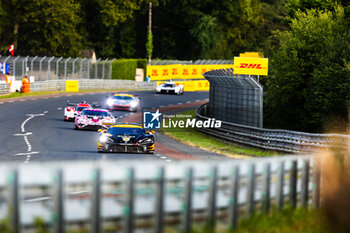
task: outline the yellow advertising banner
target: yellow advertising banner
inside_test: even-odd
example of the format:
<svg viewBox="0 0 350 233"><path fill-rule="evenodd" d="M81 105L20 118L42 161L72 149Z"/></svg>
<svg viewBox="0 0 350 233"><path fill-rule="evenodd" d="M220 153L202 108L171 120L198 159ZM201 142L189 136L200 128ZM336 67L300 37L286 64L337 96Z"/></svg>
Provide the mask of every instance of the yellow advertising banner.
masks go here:
<svg viewBox="0 0 350 233"><path fill-rule="evenodd" d="M264 57L262 52L246 52L244 53L240 53L240 57L251 57L262 58Z"/></svg>
<svg viewBox="0 0 350 233"><path fill-rule="evenodd" d="M79 90L79 81L77 80L66 80L66 92L78 92Z"/></svg>
<svg viewBox="0 0 350 233"><path fill-rule="evenodd" d="M268 74L268 59L266 58L262 58L242 57L235 57L234 60L234 74L238 74L257 75L263 75L267 76Z"/></svg>
<svg viewBox="0 0 350 233"><path fill-rule="evenodd" d="M151 79L151 81L163 80L176 79L202 79L204 78L202 74L208 71L219 69L233 68L233 64L217 65L188 65L176 64L174 65L159 65L147 66L147 74Z"/></svg>

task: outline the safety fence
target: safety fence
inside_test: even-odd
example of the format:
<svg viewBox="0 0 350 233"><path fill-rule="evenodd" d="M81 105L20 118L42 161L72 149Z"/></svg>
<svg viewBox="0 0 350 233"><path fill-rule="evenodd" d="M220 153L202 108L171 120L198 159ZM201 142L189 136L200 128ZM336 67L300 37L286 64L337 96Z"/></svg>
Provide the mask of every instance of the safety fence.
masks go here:
<svg viewBox="0 0 350 233"><path fill-rule="evenodd" d="M140 163L127 161L89 162L61 162L38 164L34 163L21 165L8 163L1 163L0 168L0 218L8 220L0 223L16 232L22 232L35 227L34 220L39 218L51 232L65 232L73 228L93 232L151 232L162 233L166 228L171 227L182 232L190 232L193 226L205 226L214 229L232 229L238 226L240 219L250 216L258 212L267 214L273 209L282 209L286 205L294 207L306 207L311 204L316 207L319 205L320 175L318 171L316 158L311 156L284 156L286 157L245 160L227 160L220 162L201 162L190 161L167 164L160 162L144 162Z"/></svg>
<svg viewBox="0 0 350 233"><path fill-rule="evenodd" d="M0 57L0 63L10 64L11 75L15 77L16 79L21 78L26 74L29 76L34 76L36 81L67 79L111 79L112 75L112 64L115 59L106 59L104 60L100 59L96 60L85 58L79 58L47 57L37 57L39 56L31 57L23 57L19 56L15 57L7 56L9 57Z"/></svg>
<svg viewBox="0 0 350 233"><path fill-rule="evenodd" d="M350 149L350 135L334 134L318 134L276 129L267 129L222 121L222 126L219 128L197 129L200 131L205 133L231 142L259 148L292 153L305 153L316 152L322 149L339 149L343 151L346 151ZM208 115L209 109L207 103L197 109L196 118L199 120L207 120L210 116Z"/></svg>
<svg viewBox="0 0 350 233"><path fill-rule="evenodd" d="M259 127L263 127L263 88L253 77L233 75L233 68L230 69L222 69L211 71L204 73L204 76L210 83L208 114L209 117L228 122L232 122L238 124Z"/></svg>

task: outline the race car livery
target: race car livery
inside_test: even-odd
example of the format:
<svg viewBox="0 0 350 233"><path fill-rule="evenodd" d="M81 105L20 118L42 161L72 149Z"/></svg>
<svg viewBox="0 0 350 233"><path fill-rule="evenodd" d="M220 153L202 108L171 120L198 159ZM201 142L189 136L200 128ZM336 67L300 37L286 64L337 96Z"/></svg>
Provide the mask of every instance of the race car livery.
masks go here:
<svg viewBox="0 0 350 233"><path fill-rule="evenodd" d="M111 111L116 110L136 111L139 109L140 101L138 97L130 94L113 94L112 96L108 97L106 102L107 108L107 109Z"/></svg>
<svg viewBox="0 0 350 233"><path fill-rule="evenodd" d="M76 116L81 113L82 110L87 108L91 108L91 106L85 102L79 103L73 103L67 102L67 106L64 110L64 120L67 121L74 121Z"/></svg>
<svg viewBox="0 0 350 233"><path fill-rule="evenodd" d="M115 123L116 121L115 117L107 110L103 109L98 109L88 108L83 110L80 114L76 116L75 123L74 122L75 129L91 129L95 130L103 128L107 128L111 125Z"/></svg>
<svg viewBox="0 0 350 233"><path fill-rule="evenodd" d="M107 130L99 130L98 145L98 152L122 152L145 153L154 153L154 140L153 131L145 131L141 125L132 123L118 123L113 125Z"/></svg>
<svg viewBox="0 0 350 233"><path fill-rule="evenodd" d="M156 89L156 93L176 94L183 94L184 90L184 85L180 84L179 85L172 81L168 81L168 82L163 83L157 86Z"/></svg>

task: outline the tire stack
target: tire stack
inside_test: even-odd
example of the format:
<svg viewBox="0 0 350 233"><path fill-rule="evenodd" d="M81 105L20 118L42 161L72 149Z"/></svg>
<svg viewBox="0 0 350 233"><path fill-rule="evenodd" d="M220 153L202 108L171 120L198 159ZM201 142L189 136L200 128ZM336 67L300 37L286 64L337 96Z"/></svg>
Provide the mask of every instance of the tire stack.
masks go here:
<svg viewBox="0 0 350 233"><path fill-rule="evenodd" d="M30 83L28 79L29 78L24 78L22 79L22 83L21 92L24 93L29 93L30 91Z"/></svg>

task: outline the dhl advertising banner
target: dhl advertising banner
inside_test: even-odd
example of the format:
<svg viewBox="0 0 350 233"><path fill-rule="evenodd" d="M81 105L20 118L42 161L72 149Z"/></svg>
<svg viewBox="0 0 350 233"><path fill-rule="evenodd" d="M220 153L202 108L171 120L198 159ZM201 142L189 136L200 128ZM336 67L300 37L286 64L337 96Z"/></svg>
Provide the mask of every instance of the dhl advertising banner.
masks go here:
<svg viewBox="0 0 350 233"><path fill-rule="evenodd" d="M215 65L188 65L177 64L173 65L161 65L147 66L147 74L151 79L151 81L161 80L178 79L202 79L204 78L202 74L208 71L219 69L222 69L233 68L233 64Z"/></svg>
<svg viewBox="0 0 350 233"><path fill-rule="evenodd" d="M175 85L184 85L184 91L209 91L210 87L210 85L209 81L205 80L197 80L193 81L175 81ZM157 86L163 83L165 83L161 81L157 81Z"/></svg>
<svg viewBox="0 0 350 233"><path fill-rule="evenodd" d="M234 74L258 75L263 75L267 76L268 74L268 59L266 58L246 57L234 57Z"/></svg>

